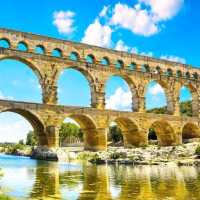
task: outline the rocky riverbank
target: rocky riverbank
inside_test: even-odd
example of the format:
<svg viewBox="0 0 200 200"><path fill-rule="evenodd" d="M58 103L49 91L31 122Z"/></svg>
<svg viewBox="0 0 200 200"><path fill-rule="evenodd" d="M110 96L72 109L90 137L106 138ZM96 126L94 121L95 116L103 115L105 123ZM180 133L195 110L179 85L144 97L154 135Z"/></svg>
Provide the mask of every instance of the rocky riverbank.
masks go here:
<svg viewBox="0 0 200 200"><path fill-rule="evenodd" d="M194 143L190 143L177 146L163 147L152 145L145 147L136 148L132 149L126 149L118 147L110 147L107 152L96 152L98 153L84 152L78 153L77 158L82 159L86 159L90 161L91 163L96 164L102 164L106 163L111 164L118 164L141 165L161 165L169 163L174 163L180 166L200 166L200 156L196 154L196 150L197 148L200 144L197 142L192 142Z"/></svg>
<svg viewBox="0 0 200 200"><path fill-rule="evenodd" d="M200 166L200 142L193 141L189 143L176 146L165 147L161 147L157 145L151 145L138 148L134 148L126 149L123 147L109 147L107 151L97 152L93 152L85 151L80 147L68 147L51 150L47 148L43 147L37 147L33 148L29 146L24 147L19 149L4 149L4 153L9 154L23 156L28 156L34 159L43 160L54 161L71 162L84 161L88 161L94 164L116 164L139 165L161 165L169 163L174 163L180 166L184 165L187 166ZM3 151L1 148L0 150L2 153Z"/></svg>

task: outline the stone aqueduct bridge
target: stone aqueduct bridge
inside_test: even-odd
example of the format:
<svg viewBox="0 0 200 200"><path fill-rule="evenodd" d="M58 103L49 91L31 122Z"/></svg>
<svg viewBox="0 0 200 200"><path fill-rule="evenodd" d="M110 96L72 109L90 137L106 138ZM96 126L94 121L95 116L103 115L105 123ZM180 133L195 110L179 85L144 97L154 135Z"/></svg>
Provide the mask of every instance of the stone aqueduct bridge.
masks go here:
<svg viewBox="0 0 200 200"><path fill-rule="evenodd" d="M199 125L200 121L199 117L200 105L199 103L200 91L199 85L200 81L200 70L179 63L126 53L83 44L46 37L38 35L5 29L0 29L0 40L8 42L8 48L0 48L0 60L7 59L12 59L20 61L28 65L36 74L41 85L43 98L43 104L28 103L3 100L0 101L0 112L11 111L19 114L26 118L32 125L36 133L39 137L40 145L46 145L52 148L57 147L59 142L59 129L63 121L66 117L70 117L79 123L84 133L85 139L85 149L94 150L105 150L107 146L107 131L110 123L114 121L118 124L122 131L124 139L125 146L139 146L148 144L148 132L150 127L155 129L158 139L159 145L174 145L182 143L182 138L191 138L200 136ZM57 81L60 75L65 68L73 68L78 70L84 74L90 85L91 93L91 108L61 106L57 104ZM132 93L133 108L133 112L125 112L109 110L104 109L105 105L105 89L106 81L113 75L121 76L128 84ZM167 106L168 114L159 115L145 112L145 89L147 84L153 80L156 81L164 88L167 100ZM179 108L179 91L182 86L188 87L192 94L192 117L185 117L180 115ZM18 44L23 44L27 49L24 51L18 49ZM59 57L52 56L52 52L55 50L59 53ZM42 54L35 52L36 46L42 50ZM90 61L85 59L88 55Z"/></svg>

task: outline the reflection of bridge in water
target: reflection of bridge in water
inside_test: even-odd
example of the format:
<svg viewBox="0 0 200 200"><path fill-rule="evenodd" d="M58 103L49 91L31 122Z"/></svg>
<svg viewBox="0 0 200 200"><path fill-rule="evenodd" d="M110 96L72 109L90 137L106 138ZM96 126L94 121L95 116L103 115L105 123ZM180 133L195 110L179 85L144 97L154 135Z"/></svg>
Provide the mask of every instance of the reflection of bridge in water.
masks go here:
<svg viewBox="0 0 200 200"><path fill-rule="evenodd" d="M200 137L199 122L199 88L198 86L200 78L198 69L178 63L125 53L82 44L65 41L42 36L5 29L0 29L0 40L7 42L7 48L0 48L0 60L8 59L12 59L20 61L28 65L36 74L41 85L43 98L43 104L39 104L9 101L0 100L0 112L10 111L18 113L27 119L32 125L36 133L39 137L40 145L46 145L50 147L57 147L59 143L59 129L63 121L66 117L70 117L79 123L85 135L85 149L94 150L105 150L107 147L107 130L111 122L116 122L122 131L125 143L125 146L140 146L148 144L148 136L149 128L154 128L160 145L174 145L182 143L182 138L187 138ZM66 68L73 68L78 70L83 73L89 82L91 91L91 108L71 107L57 105L57 81L61 73ZM133 112L123 112L119 111L105 110L105 89L106 81L113 75L121 76L128 84L132 94ZM162 115L145 113L145 89L147 84L153 80L156 81L164 88L167 100L167 114ZM186 117L180 116L179 105L179 91L182 86L188 87L192 94L192 117ZM23 45L25 49L24 52L18 49L18 45ZM36 48L40 48L40 54L34 51ZM56 51L58 56L56 57L51 54Z"/></svg>
<svg viewBox="0 0 200 200"><path fill-rule="evenodd" d="M133 199L140 200L147 199L152 200L169 198L182 200L187 199L196 199L200 196L200 192L197 186L200 184L200 174L198 169L193 167L185 167L179 168L175 166L142 166L138 167L124 166L82 166L80 170L67 168L67 170L59 173L59 166L60 165L49 163L44 167L38 166L36 173L36 179L31 194L31 198L35 199L39 198L50 199L63 199L96 200L112 200L110 199L121 200Z"/></svg>

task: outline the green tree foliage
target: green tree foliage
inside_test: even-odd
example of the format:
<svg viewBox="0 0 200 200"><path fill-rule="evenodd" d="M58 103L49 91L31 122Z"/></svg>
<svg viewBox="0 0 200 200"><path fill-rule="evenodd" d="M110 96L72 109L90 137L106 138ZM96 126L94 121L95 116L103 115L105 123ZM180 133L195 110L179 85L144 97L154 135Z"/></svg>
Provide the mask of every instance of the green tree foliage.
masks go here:
<svg viewBox="0 0 200 200"><path fill-rule="evenodd" d="M180 105L180 113L183 115L192 116L192 101L187 101L185 102L181 102ZM149 113L163 114L167 114L167 107L165 106L166 107L156 108L148 110L146 111Z"/></svg>
<svg viewBox="0 0 200 200"><path fill-rule="evenodd" d="M80 126L79 128L76 124L70 123L65 123L63 122L59 131L60 141L60 143L61 147L64 142L69 143L77 143L83 141L83 134L80 128Z"/></svg>
<svg viewBox="0 0 200 200"><path fill-rule="evenodd" d="M35 133L33 131L29 131L29 133L27 135L26 141L26 145L34 146L38 145L38 138L37 138Z"/></svg>
<svg viewBox="0 0 200 200"><path fill-rule="evenodd" d="M108 140L111 141L113 142L111 143L115 143L114 144L119 142L123 142L123 138L120 128L116 125L112 126L109 128Z"/></svg>
<svg viewBox="0 0 200 200"><path fill-rule="evenodd" d="M185 102L181 102L180 107L180 111L182 115L192 116L192 101L187 101Z"/></svg>
<svg viewBox="0 0 200 200"><path fill-rule="evenodd" d="M19 139L19 144L22 145L24 145L24 142L22 138L20 141Z"/></svg>

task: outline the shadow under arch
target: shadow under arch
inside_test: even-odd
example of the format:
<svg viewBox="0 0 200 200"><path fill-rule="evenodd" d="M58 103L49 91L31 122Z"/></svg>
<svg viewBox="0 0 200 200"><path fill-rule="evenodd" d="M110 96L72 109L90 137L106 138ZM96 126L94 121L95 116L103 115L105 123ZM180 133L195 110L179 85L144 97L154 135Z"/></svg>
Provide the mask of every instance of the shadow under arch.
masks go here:
<svg viewBox="0 0 200 200"><path fill-rule="evenodd" d="M84 149L86 150L97 151L98 149L99 142L97 128L96 130L96 125L94 121L90 116L82 114L73 114L65 117L70 118L72 119L79 124L80 128L83 133L84 141Z"/></svg>
<svg viewBox="0 0 200 200"><path fill-rule="evenodd" d="M96 102L95 95L96 97L95 93L96 89L94 82L95 84L95 81L92 75L89 71L82 68L78 66L68 66L70 67L65 67L60 71L56 77L56 82L58 86L60 84L58 84L62 74L65 70L69 70L71 69L81 73L86 80L89 86L90 98L91 98L90 100L90 104L93 108L95 104L96 106Z"/></svg>
<svg viewBox="0 0 200 200"><path fill-rule="evenodd" d="M106 93L106 88L108 84L107 84L110 79L114 77L119 77L123 80L124 80L130 90L132 97L132 111L138 111L139 109L139 98L137 90L137 88L134 82L129 76L118 74L113 74L109 76L105 82L103 91Z"/></svg>
<svg viewBox="0 0 200 200"><path fill-rule="evenodd" d="M24 64L32 70L35 74L38 79L40 84L41 84L42 80L42 75L38 68L31 62L26 59L23 58L18 56L2 56L4 57L0 57L0 62L4 60L9 60L16 61L20 62Z"/></svg>
<svg viewBox="0 0 200 200"><path fill-rule="evenodd" d="M45 133L45 131L44 124L40 118L31 112L27 110L15 108L7 108L2 110L1 109L0 113L9 112L15 113L18 114L23 117L30 123L34 130L34 132L38 138L39 145L42 146L48 146L48 139Z"/></svg>
<svg viewBox="0 0 200 200"><path fill-rule="evenodd" d="M178 141L177 142L177 138L175 132L173 128L167 121L163 120L159 120L154 122L153 123L150 128L150 129L154 130L158 140L158 145L163 146L169 146L176 145Z"/></svg>
<svg viewBox="0 0 200 200"><path fill-rule="evenodd" d="M200 128L198 127L199 126L193 123L189 122L185 124L184 125L182 129L182 137L183 141L185 139L200 138Z"/></svg>
<svg viewBox="0 0 200 200"><path fill-rule="evenodd" d="M140 131L138 126L135 122L128 118L124 117L119 117L113 120L113 122L114 122L118 125L121 130L122 136L123 134L124 146L127 147L140 146L144 144L145 144L145 138Z"/></svg>

